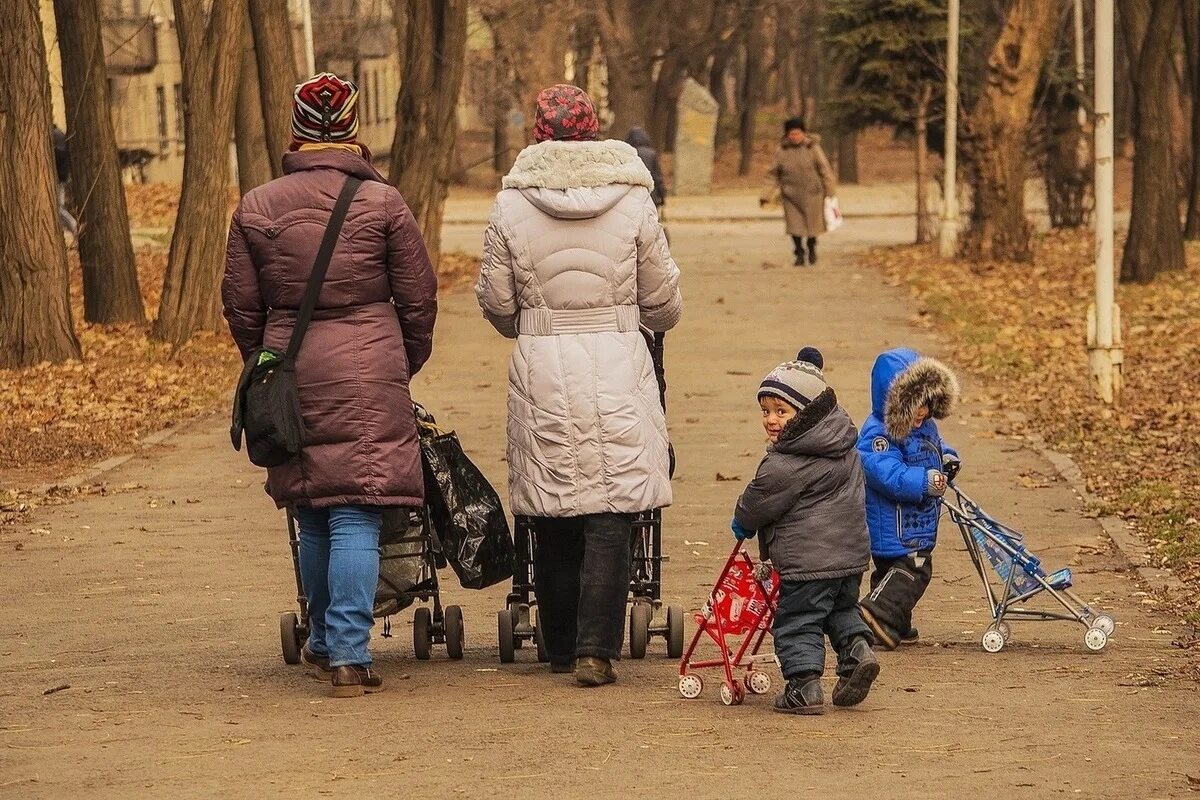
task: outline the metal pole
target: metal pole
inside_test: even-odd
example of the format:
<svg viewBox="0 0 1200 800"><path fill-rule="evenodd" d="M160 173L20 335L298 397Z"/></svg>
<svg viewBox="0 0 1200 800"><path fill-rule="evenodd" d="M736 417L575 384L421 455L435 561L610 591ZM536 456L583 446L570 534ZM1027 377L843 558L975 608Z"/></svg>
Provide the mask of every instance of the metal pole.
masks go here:
<svg viewBox="0 0 1200 800"><path fill-rule="evenodd" d="M1094 90L1095 120L1095 174L1094 179L1096 219L1095 260L1095 300L1088 313L1089 359L1093 383L1100 400L1109 404L1119 401L1122 383L1121 374L1123 355L1120 340L1120 322L1119 311L1114 302L1113 146L1113 54L1114 0L1095 0L1095 86Z"/></svg>
<svg viewBox="0 0 1200 800"><path fill-rule="evenodd" d="M301 5L306 73L306 79L315 74L315 58L314 51L311 0L301 0Z"/></svg>
<svg viewBox="0 0 1200 800"><path fill-rule="evenodd" d="M959 217L957 198L957 142L958 100L959 8L959 0L948 0L946 117L945 124L943 210L939 233L939 254L944 258L952 258L957 254ZM924 187L918 187L918 191L923 191Z"/></svg>

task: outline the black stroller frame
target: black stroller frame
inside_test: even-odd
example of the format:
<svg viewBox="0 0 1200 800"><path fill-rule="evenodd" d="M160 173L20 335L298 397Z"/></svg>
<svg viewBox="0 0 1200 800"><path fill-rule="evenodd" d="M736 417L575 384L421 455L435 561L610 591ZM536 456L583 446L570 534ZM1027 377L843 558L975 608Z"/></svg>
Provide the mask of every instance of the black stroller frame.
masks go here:
<svg viewBox="0 0 1200 800"><path fill-rule="evenodd" d="M653 636L667 639L667 655L674 660L682 656L684 645L684 613L681 607L672 605L664 609L661 598L662 564L670 558L662 553L662 509L654 509L634 515L631 536L631 575L629 593L629 654L634 659L645 658L649 641ZM547 662L549 658L534 608L537 604L533 574L536 551L536 528L530 517L516 516L514 530L515 561L511 589L504 608L497 615L500 662L507 663L515 662L515 652L527 641L534 642L539 662ZM642 329L651 353L660 390L660 402L665 410L664 334L651 334ZM674 473L674 455L672 449L670 472Z"/></svg>
<svg viewBox="0 0 1200 800"><path fill-rule="evenodd" d="M456 605L442 606L437 568L444 565L439 542L430 522L428 511L424 508L398 509L401 521L407 514L408 524L405 535L392 537L381 549L381 583L394 594L381 608L377 591L375 613L376 619L383 619L382 637L391 638L391 615L417 602L432 604L418 607L413 616L413 643L415 656L421 660L429 660L434 644L446 646L449 658L458 660L463 658L465 631L462 609ZM287 525L296 585L298 612L284 612L279 619L283 660L289 664L301 663L300 651L310 633L309 607L299 564L299 527L292 509L287 508ZM419 578L412 587L403 588L392 583L386 578L382 563L391 559L415 559L420 559Z"/></svg>

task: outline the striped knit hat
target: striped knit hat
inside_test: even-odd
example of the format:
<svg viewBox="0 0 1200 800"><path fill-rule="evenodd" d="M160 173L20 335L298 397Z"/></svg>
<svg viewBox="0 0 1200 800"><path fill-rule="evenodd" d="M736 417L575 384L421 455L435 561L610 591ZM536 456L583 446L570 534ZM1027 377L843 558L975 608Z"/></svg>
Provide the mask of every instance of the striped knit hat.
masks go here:
<svg viewBox="0 0 1200 800"><path fill-rule="evenodd" d="M803 361L791 361L781 364L769 373L760 385L758 393L759 400L765 396L772 396L787 402L798 410L802 410L829 388L820 369L811 363Z"/></svg>
<svg viewBox="0 0 1200 800"><path fill-rule="evenodd" d="M327 143L354 144L358 131L358 118L357 111L358 89L352 81L344 80L331 73L321 73L296 86L294 90L292 128L293 150L306 143Z"/></svg>

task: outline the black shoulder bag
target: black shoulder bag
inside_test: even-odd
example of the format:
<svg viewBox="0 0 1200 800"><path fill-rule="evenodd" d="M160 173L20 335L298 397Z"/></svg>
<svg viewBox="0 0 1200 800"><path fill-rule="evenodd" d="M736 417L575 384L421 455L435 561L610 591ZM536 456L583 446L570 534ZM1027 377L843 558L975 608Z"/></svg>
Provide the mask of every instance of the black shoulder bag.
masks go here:
<svg viewBox="0 0 1200 800"><path fill-rule="evenodd" d="M250 462L261 467L279 466L298 456L303 448L304 431L295 373L295 363L306 331L311 321L331 258L350 203L361 182L358 178L348 177L336 202L317 255L287 348L283 353L265 346L256 349L248 356L235 391L230 435L233 447L240 451L244 433Z"/></svg>

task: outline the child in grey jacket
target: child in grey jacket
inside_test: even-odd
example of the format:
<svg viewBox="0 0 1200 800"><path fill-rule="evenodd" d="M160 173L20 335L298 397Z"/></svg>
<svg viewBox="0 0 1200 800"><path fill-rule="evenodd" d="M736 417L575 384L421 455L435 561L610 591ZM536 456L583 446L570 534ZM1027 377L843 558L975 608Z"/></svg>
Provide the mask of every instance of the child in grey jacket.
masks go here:
<svg viewBox="0 0 1200 800"><path fill-rule="evenodd" d="M813 360L782 363L763 380L757 394L770 444L754 478L739 498L731 528L739 541L759 534L761 546L782 577L773 631L775 650L787 684L774 703L775 711L812 715L823 712L824 699L820 678L824 670L826 634L837 655L838 680L831 697L835 706L852 706L864 701L880 667L871 647L873 639L857 605L862 574L867 571L871 557L865 514L865 483L856 447L858 431Z"/></svg>

